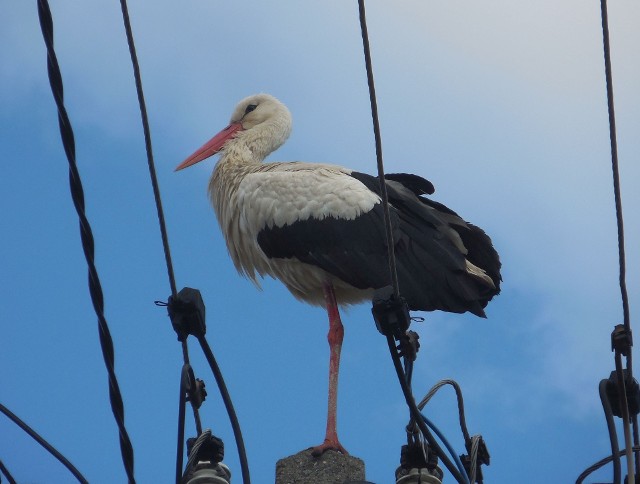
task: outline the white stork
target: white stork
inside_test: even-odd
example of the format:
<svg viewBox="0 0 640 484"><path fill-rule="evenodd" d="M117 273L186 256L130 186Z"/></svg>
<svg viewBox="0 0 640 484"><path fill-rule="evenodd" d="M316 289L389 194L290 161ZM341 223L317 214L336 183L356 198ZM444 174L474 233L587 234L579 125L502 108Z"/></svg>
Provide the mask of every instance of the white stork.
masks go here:
<svg viewBox="0 0 640 484"><path fill-rule="evenodd" d="M328 340L330 348L328 413L325 441L314 449L315 456L331 448L346 453L337 436L336 421L338 371L343 332L338 306L370 300L374 290L391 284L378 178L335 165L300 162L263 162L264 158L282 145L292 131L290 111L272 95L260 94L244 98L232 113L230 124L175 169L180 170L221 152L209 184L209 194L236 270L258 284L257 275L279 278L295 297L310 304L324 306L328 312L329 324ZM448 208L423 196L435 190L430 182L414 174L385 175L390 207L400 292L412 310L440 310L458 313L469 312L484 317L483 307L499 292L501 264L488 236L480 229L466 222Z"/></svg>

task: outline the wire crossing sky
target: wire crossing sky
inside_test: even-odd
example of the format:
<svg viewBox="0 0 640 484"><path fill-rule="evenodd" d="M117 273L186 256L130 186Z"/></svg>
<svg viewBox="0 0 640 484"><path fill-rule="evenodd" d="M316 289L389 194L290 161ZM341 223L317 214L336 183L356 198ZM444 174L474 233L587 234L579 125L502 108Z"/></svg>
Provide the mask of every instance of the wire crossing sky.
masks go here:
<svg viewBox="0 0 640 484"><path fill-rule="evenodd" d="M442 377L460 382L470 434L482 433L492 460L483 470L486 482L570 482L610 451L597 383L613 369L610 339L612 325L622 322L599 5L580 2L398 2L367 1L367 16L386 171L415 173L434 182L435 198L490 233L503 261L503 292L487 308L488 319L440 313L419 313L426 321L411 325L420 335L421 349L412 374L417 399ZM295 301L277 281L264 280L262 292L235 274L205 192L215 159L176 175L172 168L224 124L237 100L257 92L271 93L286 103L295 118L292 136L269 160L330 162L375 174L375 152L356 2L275 2L260 4L190 2L129 3L178 287L200 288L207 308L208 338L227 381L243 430L252 476L256 482L272 482L276 460L314 444L324 425L323 393L326 385L326 314ZM3 330L0 349L0 401L58 448L92 483L125 481L115 430L74 210L68 192L68 174L46 71L46 57L35 4L5 1L0 8L0 84L2 155L0 241ZM137 481L171 482L175 469L176 401L183 355L165 311L152 303L170 295L128 50L119 4L53 4L56 50L65 81L65 105L74 124L78 165L96 244L96 261L104 291L128 429L135 451ZM344 446L366 461L368 480L389 483L397 466L408 415L383 339L375 329L368 304L346 312L338 414ZM635 320L639 292L640 196L637 190L640 119L640 68L636 58L640 7L630 1L608 3L631 320ZM0 420L0 458L18 482L74 482L69 473L7 421ZM454 392L443 388L424 411L462 454ZM202 422L227 443L226 462L238 480L241 473L223 406L213 391L201 409ZM195 373L213 388L203 356L191 356ZM594 481L612 478L608 467L593 474Z"/></svg>

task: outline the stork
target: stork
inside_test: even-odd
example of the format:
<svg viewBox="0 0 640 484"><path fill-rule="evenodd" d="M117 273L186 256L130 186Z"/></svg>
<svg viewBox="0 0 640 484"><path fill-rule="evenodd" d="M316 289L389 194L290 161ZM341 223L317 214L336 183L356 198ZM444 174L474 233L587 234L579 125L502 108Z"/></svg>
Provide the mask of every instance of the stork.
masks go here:
<svg viewBox="0 0 640 484"><path fill-rule="evenodd" d="M327 424L324 442L313 448L313 455L319 455L331 448L347 454L338 438L336 426L338 371L344 331L338 307L370 300L375 290L390 284L387 247L378 178L336 165L304 162L264 162L265 158L285 142L291 132L291 116L287 107L271 95L257 94L243 99L236 107L227 126L177 167L176 171L195 164L217 153L222 153L209 182L209 194L231 258L237 270L259 286L257 276L267 275L280 280L297 299L326 308L329 321L328 339L330 351ZM484 308L500 288L500 261L489 237L479 228L465 221L447 207L424 196L434 193L433 185L426 179L411 174L387 174L385 179L388 195L400 292L411 310L440 310L457 313L469 312L485 318Z"/></svg>

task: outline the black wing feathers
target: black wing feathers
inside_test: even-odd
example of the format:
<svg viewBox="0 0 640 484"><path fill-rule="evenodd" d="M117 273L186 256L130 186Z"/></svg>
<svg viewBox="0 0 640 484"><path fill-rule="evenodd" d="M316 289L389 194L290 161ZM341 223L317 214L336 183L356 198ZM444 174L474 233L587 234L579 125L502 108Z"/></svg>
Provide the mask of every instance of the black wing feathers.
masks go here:
<svg viewBox="0 0 640 484"><path fill-rule="evenodd" d="M337 277L360 289L387 286L388 263L378 255L387 253L385 241L384 226L382 211L379 204L369 213L354 220L347 220L330 217L320 220L312 218L281 227L264 228L258 235L258 243L268 258L288 258L295 257L304 262L318 266ZM394 213L394 225L398 226L397 217Z"/></svg>
<svg viewBox="0 0 640 484"><path fill-rule="evenodd" d="M417 175L411 174L399 173L397 174L385 174L385 180L389 180L396 181L400 183L417 195L430 195L435 192L435 188L431 182ZM375 178L377 184L379 178Z"/></svg>
<svg viewBox="0 0 640 484"><path fill-rule="evenodd" d="M465 222L454 212L443 205L420 196L433 193L433 184L419 176L407 174L392 174L386 176L400 291L412 310L443 310L453 312L469 311L483 317L483 309L491 298L499 292L500 276L500 262L488 236L479 228ZM357 288L377 288L390 284L382 204L377 204L369 211L352 220L329 217L320 220L312 218L281 227L265 227L258 236L258 244L269 258L296 258L303 262L317 266ZM350 174L376 194L380 193L378 178L358 172ZM485 270L493 285L484 278L468 274L466 260Z"/></svg>

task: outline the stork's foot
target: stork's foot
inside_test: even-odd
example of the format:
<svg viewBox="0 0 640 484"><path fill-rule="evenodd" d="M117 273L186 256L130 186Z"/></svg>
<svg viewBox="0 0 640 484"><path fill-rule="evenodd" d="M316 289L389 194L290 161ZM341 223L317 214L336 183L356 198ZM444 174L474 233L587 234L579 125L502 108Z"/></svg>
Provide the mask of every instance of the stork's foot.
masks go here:
<svg viewBox="0 0 640 484"><path fill-rule="evenodd" d="M326 438L323 443L317 446L311 448L313 457L318 457L328 450L335 450L345 455L349 455L349 454L336 437L335 439Z"/></svg>

